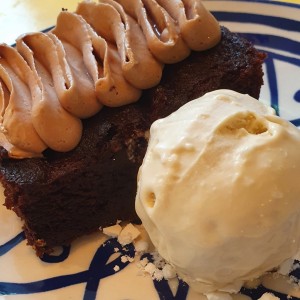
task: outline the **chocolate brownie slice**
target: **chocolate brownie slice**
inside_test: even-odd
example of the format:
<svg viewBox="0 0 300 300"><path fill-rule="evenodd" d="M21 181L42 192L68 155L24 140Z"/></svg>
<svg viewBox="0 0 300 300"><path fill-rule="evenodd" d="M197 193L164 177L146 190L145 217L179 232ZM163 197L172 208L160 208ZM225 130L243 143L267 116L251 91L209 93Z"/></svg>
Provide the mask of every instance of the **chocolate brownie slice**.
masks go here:
<svg viewBox="0 0 300 300"><path fill-rule="evenodd" d="M218 89L231 89L241 93L246 93L257 98L263 81L262 64L266 55L256 50L250 42L222 27L222 38L219 44L212 49L202 52L194 52L185 60L177 64L165 66L160 84L144 92L141 99L136 103L117 108L104 108L97 115L83 121L84 125L83 136L79 145L72 151L65 153L46 150L43 158L35 158L18 160L9 158L6 151L2 147L1 152L0 179L5 189L5 205L23 219L25 232L29 245L33 246L39 256L49 252L55 246L67 244L79 236L93 232L99 228L114 224L119 220L135 222L139 221L134 209L137 173L147 147L147 134L152 122L171 113L187 102L208 92Z"/></svg>

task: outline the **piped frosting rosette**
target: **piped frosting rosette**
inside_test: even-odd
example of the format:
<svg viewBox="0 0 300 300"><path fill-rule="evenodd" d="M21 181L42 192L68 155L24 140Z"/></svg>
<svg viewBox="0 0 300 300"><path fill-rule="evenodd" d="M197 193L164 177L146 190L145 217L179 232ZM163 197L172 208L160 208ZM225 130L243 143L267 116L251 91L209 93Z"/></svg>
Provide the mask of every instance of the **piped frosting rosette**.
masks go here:
<svg viewBox="0 0 300 300"><path fill-rule="evenodd" d="M64 10L58 16L56 26L48 33L30 33L20 36L16 42L16 47L0 44L0 144L7 150L10 157L18 158L42 156L42 152L47 148L62 152L70 151L78 145L82 134L82 119L90 117L99 112L103 106L117 107L138 101L143 89L148 89L158 84L161 78L164 64L176 63L187 57L192 50L200 51L213 47L220 39L220 29L218 23L203 6L200 0L169 1L163 0L134 0L130 1L120 0L103 0L98 3L87 1L79 3L75 14Z"/></svg>

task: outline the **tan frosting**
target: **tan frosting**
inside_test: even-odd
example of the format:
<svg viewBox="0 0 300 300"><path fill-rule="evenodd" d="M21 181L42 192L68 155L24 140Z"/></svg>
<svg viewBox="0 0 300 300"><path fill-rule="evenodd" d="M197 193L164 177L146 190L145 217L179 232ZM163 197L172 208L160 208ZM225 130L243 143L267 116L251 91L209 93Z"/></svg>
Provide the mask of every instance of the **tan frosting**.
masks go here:
<svg viewBox="0 0 300 300"><path fill-rule="evenodd" d="M76 48L72 51L68 51L71 46L68 47L63 40L59 40L56 35L49 33L48 36L52 39L55 44L59 60L61 63L63 73L65 80L60 80L58 76L54 78L55 87L61 103L64 108L74 115L80 118L86 118L91 116L98 112L103 106L98 100L94 90L94 81L92 80L88 66L82 59L83 55ZM77 71L81 69L81 73Z"/></svg>
<svg viewBox="0 0 300 300"><path fill-rule="evenodd" d="M149 47L154 56L164 63L175 63L182 60L188 56L191 51L183 40L175 22L165 9L159 5L155 0L134 0L130 1L124 0L117 0L124 8L126 12L138 21L143 31Z"/></svg>
<svg viewBox="0 0 300 300"><path fill-rule="evenodd" d="M48 147L54 150L63 152L71 150L80 142L82 131L82 124L80 119L87 118L97 113L104 105L113 107L128 104L136 101L140 98L142 89L150 88L158 84L161 78L164 63L175 63L187 57L192 49L203 50L213 46L220 40L220 29L215 19L203 7L200 0L181 1L177 0L172 2L161 0L138 0L126 1L103 0L98 3L87 1L79 3L76 13L63 11L59 14L55 28L50 33L30 33L20 36L16 42L16 49L6 45L0 45L0 108L1 116L0 123L1 129L0 144L8 150L10 156L18 158L39 156Z"/></svg>
<svg viewBox="0 0 300 300"><path fill-rule="evenodd" d="M176 0L168 1L170 0L157 0L157 2L165 8L172 17L174 19L178 21L179 26L181 34L184 40L190 49L197 51L205 50L215 45L219 42L220 38L220 32L218 23L216 23L215 19L210 12L206 10L201 1L185 0L184 1Z"/></svg>
<svg viewBox="0 0 300 300"><path fill-rule="evenodd" d="M122 71L125 78L129 82L134 86L140 89L146 89L154 86L158 84L161 78L163 65L156 60L148 49L145 37L139 25L135 20L125 13L123 7L116 2L111 0L107 0L102 3L93 3L83 2L79 4L76 12L84 17L84 18L100 36L113 43L117 46L120 55Z"/></svg>
<svg viewBox="0 0 300 300"><path fill-rule="evenodd" d="M32 95L35 91L29 88L30 86L34 86L36 82L34 77L28 66L20 54L13 48L3 44L0 47L0 79L1 121L1 129L3 144L6 149L10 151L12 156L26 155L27 156L39 156L42 151L46 149L46 145L41 139L37 133L32 123L31 113L32 105ZM38 89L37 84L35 89Z"/></svg>
<svg viewBox="0 0 300 300"><path fill-rule="evenodd" d="M82 126L80 119L67 112L62 106L57 95L52 74L61 70L58 66L56 51L51 51L51 47L55 47L51 40L46 34L40 33L34 33L20 37L17 41L17 49L27 62L36 81L32 95L32 108L31 115L33 124L41 139L46 143L48 147L57 151L68 151L72 149L77 145L81 138Z"/></svg>
<svg viewBox="0 0 300 300"><path fill-rule="evenodd" d="M88 23L80 16L76 14L62 11L58 17L57 24L53 32L62 42L66 50L70 65L78 63L79 59L83 60L81 65L85 66L93 81L97 96L100 102L108 106L118 106L137 101L141 95L141 90L134 87L126 81L122 73L120 59L117 50L104 39L95 33ZM74 53L80 47L80 58L73 59L71 53Z"/></svg>
<svg viewBox="0 0 300 300"><path fill-rule="evenodd" d="M183 59L189 55L190 49L195 50L205 50L217 44L220 39L220 28L214 17L207 11L199 0L186 0L182 1L178 0L173 1L163 0L134 0L130 1L124 0L115 0L123 6L126 12L138 21L142 29L147 40L148 46L152 53L161 61L165 63L174 63Z"/></svg>

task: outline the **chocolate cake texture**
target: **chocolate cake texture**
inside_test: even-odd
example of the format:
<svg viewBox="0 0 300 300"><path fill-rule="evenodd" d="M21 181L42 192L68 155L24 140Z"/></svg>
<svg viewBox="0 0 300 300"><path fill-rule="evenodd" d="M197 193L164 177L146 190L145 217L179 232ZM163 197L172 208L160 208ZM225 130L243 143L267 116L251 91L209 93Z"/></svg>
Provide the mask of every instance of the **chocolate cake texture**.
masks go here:
<svg viewBox="0 0 300 300"><path fill-rule="evenodd" d="M68 244L76 238L94 231L99 228L114 224L119 220L134 222L139 222L134 206L136 189L136 178L146 150L148 130L153 121L168 115L187 102L201 96L207 92L219 89L230 89L258 98L263 80L262 64L266 55L256 50L250 42L222 27L222 38L218 45L209 50L201 52L194 52L182 62L165 66L161 82L153 88L144 91L140 100L136 103L116 108L104 108L96 115L83 121L83 134L80 144L72 151L61 153L48 149L43 154L43 158L35 158L15 159L9 158L6 150L1 148L0 178L5 190L5 204L8 209L12 209L23 221L26 238L39 256L50 252L55 246Z"/></svg>

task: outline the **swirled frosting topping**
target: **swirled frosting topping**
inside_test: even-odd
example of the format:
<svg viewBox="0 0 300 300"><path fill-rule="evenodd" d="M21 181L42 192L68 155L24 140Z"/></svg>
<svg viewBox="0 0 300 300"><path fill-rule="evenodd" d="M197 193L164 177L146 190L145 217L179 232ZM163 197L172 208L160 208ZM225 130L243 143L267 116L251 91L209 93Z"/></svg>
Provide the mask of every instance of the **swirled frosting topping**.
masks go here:
<svg viewBox="0 0 300 300"><path fill-rule="evenodd" d="M82 119L92 116L99 112L104 105L114 107L128 104L137 101L140 97L143 89L148 89L158 84L161 78L164 64L179 62L188 56L192 50L200 51L213 47L220 39L220 29L218 23L203 6L200 0L167 1L163 0L103 0L98 3L87 1L79 3L75 14L64 10L58 16L56 26L48 33L29 33L18 37L15 48L4 44L0 44L0 143L8 152L11 157L20 158L42 156L42 152L47 148L62 152L70 151L78 145L82 134Z"/></svg>

